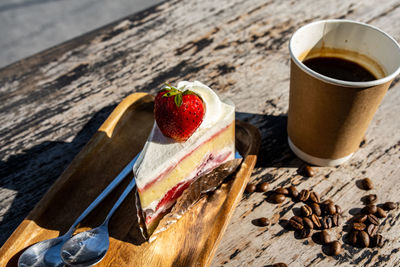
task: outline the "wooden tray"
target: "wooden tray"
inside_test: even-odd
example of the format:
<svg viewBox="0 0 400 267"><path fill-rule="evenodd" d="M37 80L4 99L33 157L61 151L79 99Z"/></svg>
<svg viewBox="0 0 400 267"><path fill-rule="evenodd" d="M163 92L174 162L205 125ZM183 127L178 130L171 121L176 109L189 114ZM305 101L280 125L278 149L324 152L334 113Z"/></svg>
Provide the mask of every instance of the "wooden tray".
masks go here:
<svg viewBox="0 0 400 267"><path fill-rule="evenodd" d="M16 266L19 256L28 246L42 240L56 237L66 232L75 219L97 196L122 169L142 148L153 124L153 96L143 93L137 93L129 96L120 103L105 122L36 206L10 237L0 250L0 266ZM195 205L176 223L163 233L152 243L144 242L141 238L136 219L135 194L131 193L114 215L110 223L110 248L105 258L98 266L206 266L210 264L218 244L241 197L256 161L256 157L260 143L260 134L255 127L240 121L236 121L236 140L238 149L245 157L240 169L236 172L234 178L225 183L213 193L204 197ZM126 180L100 204L81 224L77 232L99 225L130 179Z"/></svg>

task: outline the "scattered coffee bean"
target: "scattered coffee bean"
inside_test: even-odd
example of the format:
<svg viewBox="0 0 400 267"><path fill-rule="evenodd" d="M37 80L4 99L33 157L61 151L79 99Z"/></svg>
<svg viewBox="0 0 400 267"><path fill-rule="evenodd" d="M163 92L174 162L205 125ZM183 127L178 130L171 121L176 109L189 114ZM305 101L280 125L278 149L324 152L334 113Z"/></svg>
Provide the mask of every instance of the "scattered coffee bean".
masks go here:
<svg viewBox="0 0 400 267"><path fill-rule="evenodd" d="M299 193L296 187L294 186L289 186L288 189L290 196L294 197L292 198L297 198L299 194Z"/></svg>
<svg viewBox="0 0 400 267"><path fill-rule="evenodd" d="M376 202L377 200L377 195L375 194L370 194L366 196L365 197L365 203L368 204L372 204Z"/></svg>
<svg viewBox="0 0 400 267"><path fill-rule="evenodd" d="M387 202L383 204L383 209L387 210L391 210L396 209L396 204L393 202Z"/></svg>
<svg viewBox="0 0 400 267"><path fill-rule="evenodd" d="M367 220L371 223L377 225L379 225L380 221L379 220L375 215L371 214L370 213L367 217Z"/></svg>
<svg viewBox="0 0 400 267"><path fill-rule="evenodd" d="M311 166L307 165L306 164L304 171L305 171L305 175L308 177L313 177L315 175L315 171L314 170Z"/></svg>
<svg viewBox="0 0 400 267"><path fill-rule="evenodd" d="M321 228L322 227L321 222L317 215L316 214L312 214L311 217L311 219L316 227L319 228Z"/></svg>
<svg viewBox="0 0 400 267"><path fill-rule="evenodd" d="M375 215L380 218L384 218L388 216L387 215L386 211L379 207L377 207L377 211L376 211Z"/></svg>
<svg viewBox="0 0 400 267"><path fill-rule="evenodd" d="M341 253L341 249L342 249L341 245L339 241L334 241L330 243L330 255L335 256L339 255Z"/></svg>
<svg viewBox="0 0 400 267"><path fill-rule="evenodd" d="M334 204L332 203L331 203L326 206L326 210L327 214L332 215L336 213L336 208Z"/></svg>
<svg viewBox="0 0 400 267"><path fill-rule="evenodd" d="M289 221L290 226L294 229L296 230L300 230L304 228L303 221L303 219L302 218L297 216L293 216Z"/></svg>
<svg viewBox="0 0 400 267"><path fill-rule="evenodd" d="M362 247L369 247L370 241L369 235L364 231L359 231L358 238L359 242Z"/></svg>
<svg viewBox="0 0 400 267"><path fill-rule="evenodd" d="M363 186L363 187L365 190L369 190L373 189L373 184L370 178L365 178L362 180Z"/></svg>
<svg viewBox="0 0 400 267"><path fill-rule="evenodd" d="M370 224L367 228L367 232L370 237L371 237L375 236L378 230L378 226L373 224Z"/></svg>
<svg viewBox="0 0 400 267"><path fill-rule="evenodd" d="M278 187L275 191L275 193L279 194L288 195L289 193L288 189L281 187L279 189Z"/></svg>
<svg viewBox="0 0 400 267"><path fill-rule="evenodd" d="M306 217L303 218L304 227L311 229L315 228L314 227L314 225L311 219Z"/></svg>
<svg viewBox="0 0 400 267"><path fill-rule="evenodd" d="M252 193L256 190L256 186L252 183L251 183L247 184L247 185L245 189L246 193Z"/></svg>
<svg viewBox="0 0 400 267"><path fill-rule="evenodd" d="M352 225L352 229L356 230L361 231L366 229L366 225L364 223L358 222L354 222Z"/></svg>
<svg viewBox="0 0 400 267"><path fill-rule="evenodd" d="M321 209L319 204L315 203L311 203L310 206L312 209L313 213L317 215L317 216L321 216Z"/></svg>
<svg viewBox="0 0 400 267"><path fill-rule="evenodd" d="M328 200L325 200L320 204L325 205L330 205L328 204L332 203L334 202L330 199L326 199Z"/></svg>
<svg viewBox="0 0 400 267"><path fill-rule="evenodd" d="M336 214L332 216L332 220L333 226L340 226L342 222L342 219L340 215L338 214Z"/></svg>
<svg viewBox="0 0 400 267"><path fill-rule="evenodd" d="M266 182L261 182L263 183L259 183L257 186L257 191L262 192L267 192L269 187L269 184Z"/></svg>
<svg viewBox="0 0 400 267"><path fill-rule="evenodd" d="M354 230L350 233L349 237L349 241L354 247L357 243L358 238L359 232L360 231Z"/></svg>
<svg viewBox="0 0 400 267"><path fill-rule="evenodd" d="M363 212L366 214L373 214L377 212L377 206L373 204L368 204L368 205L364 207Z"/></svg>
<svg viewBox="0 0 400 267"><path fill-rule="evenodd" d="M304 202L307 201L310 195L310 191L306 189L305 189L301 190L301 191L299 195L299 200Z"/></svg>
<svg viewBox="0 0 400 267"><path fill-rule="evenodd" d="M306 204L301 207L301 212L303 216L310 216L312 215L312 211L311 207Z"/></svg>
<svg viewBox="0 0 400 267"><path fill-rule="evenodd" d="M282 203L285 199L286 198L285 195L276 193L275 193L269 198L275 203Z"/></svg>
<svg viewBox="0 0 400 267"><path fill-rule="evenodd" d="M336 210L336 214L341 214L342 213L342 209L339 205L335 205Z"/></svg>
<svg viewBox="0 0 400 267"><path fill-rule="evenodd" d="M321 238L321 243L323 244L327 244L331 242L331 238L327 230L323 230L320 234Z"/></svg>
<svg viewBox="0 0 400 267"><path fill-rule="evenodd" d="M266 226L270 224L269 219L264 217L260 217L262 218L257 219L257 224L260 226Z"/></svg>
<svg viewBox="0 0 400 267"><path fill-rule="evenodd" d="M367 215L363 214L359 214L354 217L354 221L357 222L364 223L367 219Z"/></svg>
<svg viewBox="0 0 400 267"><path fill-rule="evenodd" d="M372 240L373 246L380 247L382 247L384 245L384 241L382 235L378 234L376 235L372 238Z"/></svg>
<svg viewBox="0 0 400 267"><path fill-rule="evenodd" d="M310 191L310 195L309 198L312 202L317 203L321 202L320 201L320 198L318 194L317 193L312 191L311 193Z"/></svg>
<svg viewBox="0 0 400 267"><path fill-rule="evenodd" d="M325 216L321 221L322 228L324 229L328 229L332 227L332 220L330 216Z"/></svg>
<svg viewBox="0 0 400 267"><path fill-rule="evenodd" d="M276 263L272 264L272 267L287 267L287 264L283 263Z"/></svg>
<svg viewBox="0 0 400 267"><path fill-rule="evenodd" d="M302 228L304 229L300 230L299 235L300 238L305 238L310 237L312 233L312 229L308 228Z"/></svg>

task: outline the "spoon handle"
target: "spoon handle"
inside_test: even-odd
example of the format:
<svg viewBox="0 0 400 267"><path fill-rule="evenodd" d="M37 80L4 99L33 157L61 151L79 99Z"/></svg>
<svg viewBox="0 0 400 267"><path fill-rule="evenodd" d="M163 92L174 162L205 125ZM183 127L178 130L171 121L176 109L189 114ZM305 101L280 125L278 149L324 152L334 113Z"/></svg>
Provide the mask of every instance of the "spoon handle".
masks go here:
<svg viewBox="0 0 400 267"><path fill-rule="evenodd" d="M135 177L134 179L133 177L131 181L128 185L119 198L112 208L109 212L104 222L104 224L108 224L108 222L114 213L120 205L128 195L134 187L136 183Z"/></svg>
<svg viewBox="0 0 400 267"><path fill-rule="evenodd" d="M77 225L97 206L116 186L132 171L134 165L140 154L139 152L135 157L118 175L102 192L86 209L75 221L72 225L68 231L71 235Z"/></svg>

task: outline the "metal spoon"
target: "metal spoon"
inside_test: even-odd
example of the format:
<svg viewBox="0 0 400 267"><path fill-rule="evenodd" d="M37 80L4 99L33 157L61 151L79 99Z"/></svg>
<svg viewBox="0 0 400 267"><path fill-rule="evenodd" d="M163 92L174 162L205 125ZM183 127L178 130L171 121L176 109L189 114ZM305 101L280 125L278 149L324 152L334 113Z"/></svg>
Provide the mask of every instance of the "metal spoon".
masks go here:
<svg viewBox="0 0 400 267"><path fill-rule="evenodd" d="M19 258L18 263L18 267L54 267L65 266L60 256L61 247L72 235L76 227L98 204L132 171L133 166L137 159L139 155L139 153L119 174L88 207L75 221L67 232L62 236L55 238L39 242L33 245L23 252Z"/></svg>
<svg viewBox="0 0 400 267"><path fill-rule="evenodd" d="M123 201L135 186L135 179L133 178L132 180L124 191L108 214L103 224L98 227L88 231L82 232L74 236L65 242L61 249L61 256L63 261L67 264L73 266L91 266L101 261L104 257L109 247L109 239L108 224L111 217Z"/></svg>

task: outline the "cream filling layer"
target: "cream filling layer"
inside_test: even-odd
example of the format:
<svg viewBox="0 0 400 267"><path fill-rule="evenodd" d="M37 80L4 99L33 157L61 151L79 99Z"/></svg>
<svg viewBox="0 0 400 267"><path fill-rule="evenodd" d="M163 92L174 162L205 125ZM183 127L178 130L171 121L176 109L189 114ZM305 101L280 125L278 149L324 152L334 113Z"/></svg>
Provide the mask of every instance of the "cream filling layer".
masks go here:
<svg viewBox="0 0 400 267"><path fill-rule="evenodd" d="M214 157L217 158L223 155L229 154L229 155L224 161L220 162L213 161L205 162L207 163L201 167L200 171L198 167L194 168L192 172L185 179L180 181L181 182L186 182L193 179L197 176L201 176L201 175L205 174L216 167L225 162L234 159L234 149L232 149L232 145L226 147L214 154ZM156 216L164 210L169 208L170 206L163 207L158 210L156 210L157 206L162 199L166 195L164 194L146 206L142 207L146 212L146 216L150 215L154 218L158 217ZM206 154L202 161L204 162L209 156L209 154ZM169 189L170 191L174 186ZM166 193L169 191L165 192Z"/></svg>

